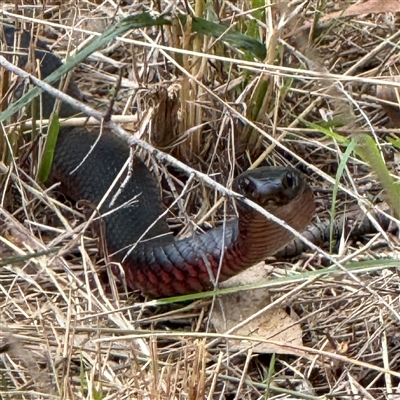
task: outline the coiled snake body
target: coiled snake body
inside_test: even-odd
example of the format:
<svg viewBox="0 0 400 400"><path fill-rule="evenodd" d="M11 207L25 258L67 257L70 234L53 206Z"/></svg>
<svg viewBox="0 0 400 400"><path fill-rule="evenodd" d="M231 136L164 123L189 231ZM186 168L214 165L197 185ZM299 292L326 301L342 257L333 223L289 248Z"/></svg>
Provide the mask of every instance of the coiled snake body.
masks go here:
<svg viewBox="0 0 400 400"><path fill-rule="evenodd" d="M292 239L292 234L284 228L271 221L239 200L237 204L239 218L204 233L196 233L187 239L175 240L171 234L165 219L160 217L164 210L157 183L149 170L138 157L131 162L132 169L126 168L112 190L114 181L129 158L129 148L125 142L106 130L99 135L99 131L89 131L84 128L64 128L60 130L53 161L51 181L61 181L61 191L74 200L86 199L100 208L101 222L94 225L99 233L104 232L106 246L112 260L121 263L129 286L153 297L169 296L206 290L280 250ZM264 167L245 172L235 179L233 189L259 204L300 232L304 230L313 216L315 209L312 192L301 173L291 168ZM53 54L36 50L35 55L48 70L41 68L42 78L59 66L59 59ZM14 42L14 28L5 28L5 35L8 46L12 47ZM43 116L48 116L52 110L54 101L48 100L43 106ZM23 34L20 49L29 48L30 35ZM70 115L69 109L63 108L62 113Z"/></svg>

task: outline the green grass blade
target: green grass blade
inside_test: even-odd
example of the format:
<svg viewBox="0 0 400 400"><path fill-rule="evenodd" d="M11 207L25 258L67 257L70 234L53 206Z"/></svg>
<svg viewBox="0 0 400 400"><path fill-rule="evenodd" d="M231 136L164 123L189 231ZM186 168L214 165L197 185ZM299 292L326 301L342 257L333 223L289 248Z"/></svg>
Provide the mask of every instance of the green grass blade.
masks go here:
<svg viewBox="0 0 400 400"><path fill-rule="evenodd" d="M273 386L273 378L276 372L275 366L276 360L276 355L274 352L271 356L271 359L269 364L268 373L267 375L265 385L266 383L267 387L265 391L264 396L265 399L269 399L271 397L271 393Z"/></svg>
<svg viewBox="0 0 400 400"><path fill-rule="evenodd" d="M142 13L144 14L126 17L105 31L101 36L97 37L80 52L75 56L70 58L59 68L47 77L44 81L45 83L52 84L58 81L63 75L71 70L93 53L99 49L104 47L118 36L122 35L131 29L141 28L159 25L170 24L170 21L163 18L154 18L148 13ZM31 102L35 97L39 95L42 89L35 87L22 97L7 108L4 112L0 113L0 122L4 121L10 117Z"/></svg>
<svg viewBox="0 0 400 400"><path fill-rule="evenodd" d="M47 250L39 251L23 255L13 256L7 257L0 259L0 267L3 267L7 265L11 265L15 264L29 260L40 257L45 255L49 255L58 251L60 249L57 247Z"/></svg>
<svg viewBox="0 0 400 400"><path fill-rule="evenodd" d="M42 158L41 163L38 174L38 182L42 183L46 182L50 174L52 164L54 156L55 147L57 142L60 127L59 120L58 116L53 114L50 125L47 132L47 137L44 152Z"/></svg>
<svg viewBox="0 0 400 400"><path fill-rule="evenodd" d="M348 145L350 144L350 140L346 137L336 133L330 129L314 123L307 121L303 119L300 119L302 123L303 123L308 127L317 131L325 135L326 136L331 138L335 140L339 143L343 145Z"/></svg>
<svg viewBox="0 0 400 400"><path fill-rule="evenodd" d="M192 30L198 33L219 38L233 46L241 48L250 52L260 59L264 59L266 56L266 50L264 45L259 41L241 33L229 30L229 25L208 21L202 18L192 17ZM185 24L188 16L182 15L179 17L182 23Z"/></svg>
<svg viewBox="0 0 400 400"><path fill-rule="evenodd" d="M400 217L400 184L394 181L388 170L386 165L379 151L375 142L372 137L366 134L359 134L354 137L355 145L355 149L358 155L369 165L376 175L378 180L382 185L387 195L387 203L391 206L393 213L397 218Z"/></svg>
<svg viewBox="0 0 400 400"><path fill-rule="evenodd" d="M398 149L400 149L400 139L396 139L388 137L387 139L392 145Z"/></svg>
<svg viewBox="0 0 400 400"><path fill-rule="evenodd" d="M295 282L303 282L304 280L332 275L343 274L343 271L334 265L329 267L302 273L290 274L284 277L270 279L260 282L245 285L238 287L225 288L212 291L196 293L188 295L184 295L154 300L150 300L147 304L156 305L165 305L174 303L190 301L241 291L263 288L270 288ZM399 260L387 258L381 258L383 259L352 262L346 263L345 268L353 273L370 273L383 270L389 268L399 268Z"/></svg>
<svg viewBox="0 0 400 400"><path fill-rule="evenodd" d="M263 21L265 20L265 0L252 0L251 2L252 8L254 11L252 12L252 16L257 19ZM260 29L258 23L254 20L250 20L246 23L247 27L246 35L256 39L260 39Z"/></svg>
<svg viewBox="0 0 400 400"><path fill-rule="evenodd" d="M333 223L335 219L336 202L338 190L339 183L344 171L345 167L350 156L354 150L356 145L353 140L348 146L340 162L336 175L335 184L333 190L332 198L331 217L330 234L330 238L329 242L330 252L332 252L333 240Z"/></svg>

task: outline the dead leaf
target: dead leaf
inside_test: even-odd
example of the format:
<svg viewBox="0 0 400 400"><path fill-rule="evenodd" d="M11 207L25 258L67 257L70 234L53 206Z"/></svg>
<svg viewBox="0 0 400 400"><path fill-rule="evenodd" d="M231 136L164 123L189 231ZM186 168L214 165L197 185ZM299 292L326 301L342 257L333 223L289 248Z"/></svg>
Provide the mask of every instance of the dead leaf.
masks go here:
<svg viewBox="0 0 400 400"><path fill-rule="evenodd" d="M400 11L400 0L389 0L385 1L379 0L368 0L370 1L362 2L358 1L357 3L353 4L347 8L344 12L335 13L333 14L338 14L337 17L342 16L357 16L371 14L386 13L388 12L395 13ZM331 16L331 14L328 15Z"/></svg>
<svg viewBox="0 0 400 400"><path fill-rule="evenodd" d="M396 13L400 12L400 0L389 0L385 1L379 0L369 0L365 2L359 1L343 10L331 13L325 15L319 20L319 24L329 24L333 20L340 18L349 17L354 17L366 15L370 14L391 13ZM299 28L288 33L285 37L291 37L299 35L302 31L307 30L311 28L314 22L313 21L305 23Z"/></svg>
<svg viewBox="0 0 400 400"><path fill-rule="evenodd" d="M270 304L269 295L265 289L254 289L225 295L219 298L211 315L211 322L218 333L222 334L230 330L243 321L247 319ZM300 327L285 311L277 307L265 311L242 327L234 331L236 335L267 339L297 346L302 346L302 331ZM258 342L250 340L229 340L229 345L231 350L238 350L252 348L254 352L263 353L296 354L296 350L289 350L278 345L262 342Z"/></svg>

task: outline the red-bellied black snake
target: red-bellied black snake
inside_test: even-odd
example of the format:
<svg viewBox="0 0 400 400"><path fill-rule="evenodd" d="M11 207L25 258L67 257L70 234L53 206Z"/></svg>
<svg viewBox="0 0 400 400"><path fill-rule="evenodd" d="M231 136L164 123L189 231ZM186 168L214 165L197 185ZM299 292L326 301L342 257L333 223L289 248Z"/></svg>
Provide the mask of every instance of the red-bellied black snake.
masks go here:
<svg viewBox="0 0 400 400"><path fill-rule="evenodd" d="M102 222L95 224L99 233L104 231L107 250L113 261L121 263L129 286L153 297L178 295L210 289L216 281L220 282L238 273L282 249L292 238L292 234L280 225L268 219L241 201L237 200L238 218L204 233L196 233L186 239L176 240L171 234L165 218L159 218L164 209L157 183L149 170L138 157L131 162L131 170L126 169L104 201L105 195L130 156L129 145L106 129L99 136L99 130L89 131L83 127L75 128L65 127L60 130L53 161L51 180L61 182L61 191L76 201L84 199L97 206L104 200L99 210ZM301 173L292 168L274 167L264 167L245 172L234 180L233 189L254 201L301 233L307 226L316 210L312 192ZM35 44L35 56L41 63L42 79L60 65L60 60L53 54L42 49L43 45L40 41ZM43 117L50 115L55 101L47 94L43 101ZM13 47L15 31L12 27L4 28L7 45ZM24 31L20 43L20 49L30 47L30 34ZM63 115L71 115L71 110L67 107L61 109ZM20 56L20 65L26 63L26 56ZM70 93L74 94L77 90L70 86Z"/></svg>

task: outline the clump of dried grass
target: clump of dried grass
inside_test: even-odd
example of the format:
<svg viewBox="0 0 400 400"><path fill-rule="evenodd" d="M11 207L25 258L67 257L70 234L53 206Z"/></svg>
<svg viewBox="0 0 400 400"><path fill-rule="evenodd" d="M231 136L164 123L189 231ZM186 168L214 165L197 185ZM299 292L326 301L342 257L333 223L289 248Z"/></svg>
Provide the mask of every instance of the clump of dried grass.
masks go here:
<svg viewBox="0 0 400 400"><path fill-rule="evenodd" d="M275 395L280 398L352 397L379 399L396 392L400 373L397 357L399 316L398 291L399 281L396 271L376 264L373 271L323 276L317 274L281 305L298 317L304 333L304 357L255 355L251 352L231 352L223 337L216 337L209 323L210 300L166 305L127 295L110 276L107 288L97 272L110 273L100 258L80 213L40 188L22 171L36 176L35 158L28 164L22 150L3 180L1 219L1 259L9 260L1 267L0 314L3 354L0 365L2 398L92 398L181 399L219 398L251 399ZM193 35L189 24L135 32L94 54L77 69L77 82L92 105L106 112L113 97L115 112L136 117L124 127L187 163L227 184L237 171L262 163L293 164L309 173L316 195L320 220L328 219L335 174L345 148L319 131L308 127L303 121L329 124L331 114L336 120L335 132L345 136L355 132L369 132L372 125L389 163L394 163L394 150L385 139L399 132L385 127L387 121L374 97L374 82L379 76L392 74L398 64L394 44L383 40L394 33L398 22L389 23L387 15L353 15L345 19L320 22L322 32L316 31L317 2L309 2L307 6L279 4L256 16L250 11L254 3L215 3L207 12L197 4L193 12L198 16L228 21L244 30L254 22L253 30L268 47L267 65L242 62L251 55L237 54L238 49L212 37ZM22 3L18 12L43 29L43 35L56 39L52 48L60 54L79 49L93 33L100 32L115 18L147 8L147 3L123 2L118 9L111 3L77 2L57 6L33 7ZM365 165L352 157L341 180L337 213L362 206L363 213L380 195L380 187ZM337 260L376 260L397 257L395 236L376 234L361 242L339 242ZM218 200L219 194L194 182L171 222L197 223ZM326 262L311 254L297 263L275 264L274 275L281 276L291 272L318 271ZM273 300L297 288L295 282L270 290ZM12 263L8 257L23 256L38 251L38 256L27 261L22 258ZM184 185L183 177L169 179L178 193ZM335 2L336 10L319 7L325 13L345 8L348 2ZM2 11L8 19L15 8L6 2ZM118 93L111 91L118 81L120 86ZM192 6L178 4L181 12ZM173 46L187 52L172 52ZM166 203L171 202L171 195L166 193ZM161 11L169 6L161 2Z"/></svg>

